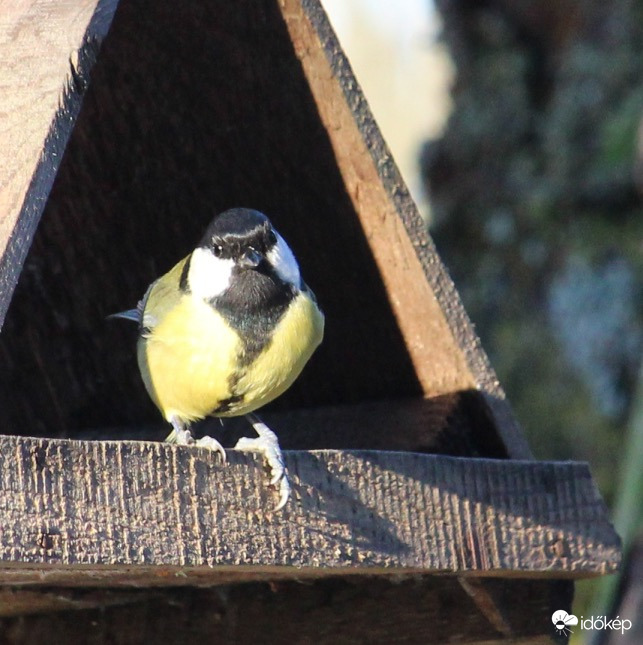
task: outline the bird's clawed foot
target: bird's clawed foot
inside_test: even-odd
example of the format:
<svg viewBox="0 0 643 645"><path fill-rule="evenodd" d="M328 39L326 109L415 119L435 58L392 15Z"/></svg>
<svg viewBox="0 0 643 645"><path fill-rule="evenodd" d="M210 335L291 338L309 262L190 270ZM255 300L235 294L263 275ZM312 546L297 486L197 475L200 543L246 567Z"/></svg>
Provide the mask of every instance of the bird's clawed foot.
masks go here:
<svg viewBox="0 0 643 645"><path fill-rule="evenodd" d="M209 436L204 436L195 441L195 445L201 447L217 452L218 452L221 457L223 463L225 464L227 459L226 456L226 452L223 446L215 439Z"/></svg>
<svg viewBox="0 0 643 645"><path fill-rule="evenodd" d="M270 484L276 487L279 492L279 502L275 509L277 511L282 509L288 501L290 493L290 486L282 453L275 433L254 414L245 415L259 436L254 439L240 438L234 449L250 452L257 452L263 455L271 471Z"/></svg>
<svg viewBox="0 0 643 645"><path fill-rule="evenodd" d="M226 463L226 452L222 445L215 439L209 436L205 436L197 440L194 439L189 428L182 422L173 417L172 422L173 430L164 441L172 444L186 446L196 446L205 448L219 453L224 464Z"/></svg>
<svg viewBox="0 0 643 645"><path fill-rule="evenodd" d="M281 510L286 504L289 498L291 490L282 453L275 433L254 414L247 414L247 418L259 436L253 439L243 437L236 443L235 449L243 451L260 453L265 459L271 471L270 484L278 489L279 495L279 502L276 507L276 511ZM173 429L165 441L175 445L204 447L219 453L224 464L226 460L226 452L222 445L215 439L209 436L205 436L197 440L194 439L188 425L174 417L171 422Z"/></svg>

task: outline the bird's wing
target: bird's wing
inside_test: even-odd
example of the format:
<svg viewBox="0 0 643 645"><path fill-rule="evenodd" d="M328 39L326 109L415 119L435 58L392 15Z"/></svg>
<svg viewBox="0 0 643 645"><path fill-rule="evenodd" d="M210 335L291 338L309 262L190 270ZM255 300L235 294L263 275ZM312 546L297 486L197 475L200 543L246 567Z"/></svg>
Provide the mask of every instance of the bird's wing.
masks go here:
<svg viewBox="0 0 643 645"><path fill-rule="evenodd" d="M168 311L176 305L182 294L180 287L180 279L189 256L187 256L166 274L152 283L148 288L143 297L137 304L136 308L109 315L108 318L119 318L128 320L138 323L143 333L148 333L155 327Z"/></svg>
<svg viewBox="0 0 643 645"><path fill-rule="evenodd" d="M176 306L184 293L180 287L180 283L184 268L190 256L187 256L175 266L166 274L151 284L143 298L138 304L136 308L143 333L148 333L156 327L166 314Z"/></svg>

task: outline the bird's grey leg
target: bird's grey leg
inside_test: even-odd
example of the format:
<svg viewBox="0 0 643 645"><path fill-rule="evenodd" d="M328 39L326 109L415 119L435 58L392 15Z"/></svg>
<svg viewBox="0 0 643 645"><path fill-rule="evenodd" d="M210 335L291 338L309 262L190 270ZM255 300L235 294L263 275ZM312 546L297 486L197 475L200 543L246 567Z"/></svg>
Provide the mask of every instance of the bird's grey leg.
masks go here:
<svg viewBox="0 0 643 645"><path fill-rule="evenodd" d="M279 491L279 502L275 510L281 510L287 502L290 494L290 487L282 453L275 433L254 414L247 414L246 417L258 435L256 439L240 438L234 449L251 452L257 452L263 455L266 460L271 471L271 477L270 484L276 486Z"/></svg>
<svg viewBox="0 0 643 645"><path fill-rule="evenodd" d="M195 443L188 424L184 422L177 417L172 417L171 422L173 429L170 434L166 437L165 442L178 445L192 445Z"/></svg>
<svg viewBox="0 0 643 645"><path fill-rule="evenodd" d="M194 439L190 430L189 425L174 416L171 421L173 427L172 431L165 440L166 442L178 445L189 446L194 446L194 445L218 452L221 456L223 463L226 463L226 452L222 445L215 439L209 436L205 436L197 440Z"/></svg>

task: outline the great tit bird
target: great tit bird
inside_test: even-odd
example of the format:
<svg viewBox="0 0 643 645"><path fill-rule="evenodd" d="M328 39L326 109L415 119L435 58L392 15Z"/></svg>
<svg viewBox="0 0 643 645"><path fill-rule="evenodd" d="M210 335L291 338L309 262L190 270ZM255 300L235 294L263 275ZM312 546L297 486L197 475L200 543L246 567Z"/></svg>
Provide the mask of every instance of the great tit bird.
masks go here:
<svg viewBox="0 0 643 645"><path fill-rule="evenodd" d="M225 450L217 440L207 436L195 441L190 430L191 423L209 416L226 417L246 415L259 438L241 438L234 448L262 453L271 469L271 483L279 488L279 510L288 500L290 488L277 436L252 412L281 395L297 378L323 337L324 317L312 292L302 280L298 264L290 248L265 215L255 210L234 207L213 218L197 247L167 273L151 284L135 309L113 315L139 323L137 355L141 375L149 395L173 428L166 440L175 444L204 446L219 452L225 462Z"/></svg>

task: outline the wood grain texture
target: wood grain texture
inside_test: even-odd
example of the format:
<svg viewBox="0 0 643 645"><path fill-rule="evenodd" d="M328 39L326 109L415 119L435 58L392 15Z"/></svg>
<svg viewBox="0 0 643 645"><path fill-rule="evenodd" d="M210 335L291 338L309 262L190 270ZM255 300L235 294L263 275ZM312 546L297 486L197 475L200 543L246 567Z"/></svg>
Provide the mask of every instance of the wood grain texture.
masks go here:
<svg viewBox="0 0 643 645"><path fill-rule="evenodd" d="M461 575L579 577L611 572L618 565L618 542L585 464L451 458L398 452L296 452L286 453L293 486L293 498L283 513L272 513L277 494L266 485L266 472L254 457L231 451L228 466L219 466L215 455L201 449L178 448L159 443L125 442L81 442L0 437L0 554L2 583L77 584L196 584L283 577L317 577L336 574L457 573Z"/></svg>
<svg viewBox="0 0 643 645"><path fill-rule="evenodd" d="M76 2L58 2L54 0L33 0L16 3L4 3L0 12L0 88L2 123L0 130L0 328L4 319L10 299L79 110L88 72L93 64L99 40L107 33L117 0L84 0Z"/></svg>

